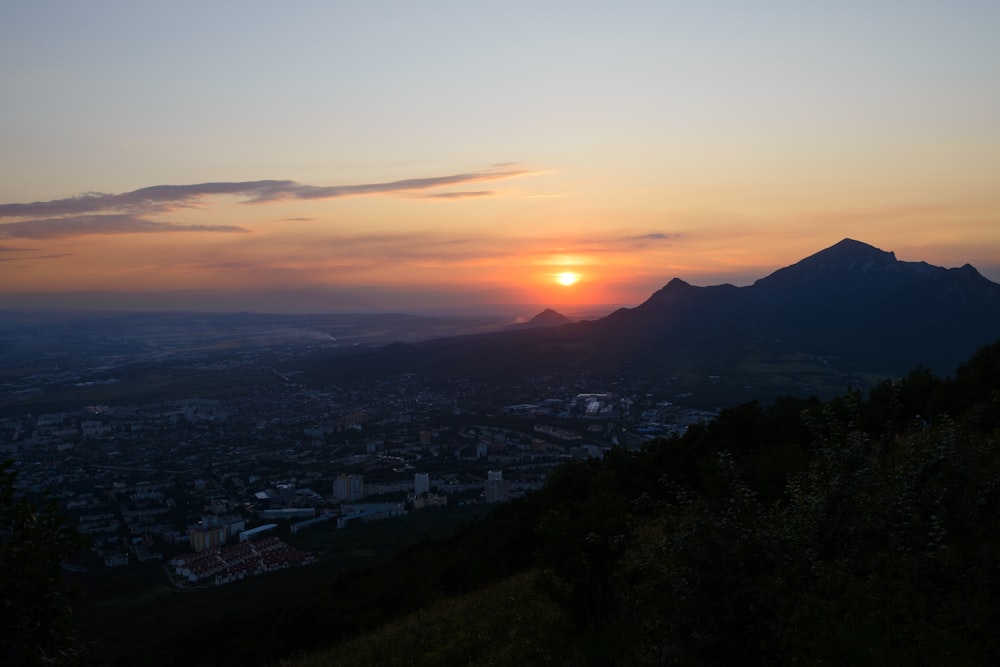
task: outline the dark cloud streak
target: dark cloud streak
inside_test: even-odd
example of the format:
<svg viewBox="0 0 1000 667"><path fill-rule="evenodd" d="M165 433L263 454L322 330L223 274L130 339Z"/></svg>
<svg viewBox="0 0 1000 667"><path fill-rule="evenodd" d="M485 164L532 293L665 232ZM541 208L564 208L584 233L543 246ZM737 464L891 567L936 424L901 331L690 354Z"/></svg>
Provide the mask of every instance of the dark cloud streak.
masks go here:
<svg viewBox="0 0 1000 667"><path fill-rule="evenodd" d="M249 231L242 227L226 225L184 225L167 222L149 220L132 214L103 214L49 218L43 218L0 224L0 237L47 240L88 235L101 235L176 232L205 232L244 233Z"/></svg>
<svg viewBox="0 0 1000 667"><path fill-rule="evenodd" d="M229 233L248 232L245 228L229 225L187 225L149 219L149 216L196 205L204 198L215 196L242 196L244 204L257 204L291 200L315 200L357 196L410 193L435 188L517 177L531 172L508 165L478 172L470 172L435 177L408 179L377 183L325 186L304 185L290 180L265 180L238 182L213 182L185 185L156 185L121 194L87 193L74 197L38 202L0 204L0 219L11 219L15 221L0 224L0 238L51 239L90 235L178 232L196 232ZM491 195L489 191L449 192L424 196L437 199L456 199Z"/></svg>
<svg viewBox="0 0 1000 667"><path fill-rule="evenodd" d="M74 197L42 202L0 204L0 218L47 217L90 214L103 211L136 212L155 212L190 206L200 199L210 196L235 195L246 197L245 203L263 203L291 199L310 200L382 194L390 194L515 177L531 173L525 169L507 169L466 173L437 177L407 179L381 183L326 186L305 185L289 180L267 180L240 182L215 182L185 185L156 185L121 194L88 193Z"/></svg>
<svg viewBox="0 0 1000 667"><path fill-rule="evenodd" d="M76 253L62 253L59 254L36 256L8 257L0 257L0 262L5 262L29 260L38 260L57 259L76 255Z"/></svg>
<svg viewBox="0 0 1000 667"><path fill-rule="evenodd" d="M493 191L484 190L482 191L466 191L448 192L420 195L415 198L421 199L430 199L453 200L471 198L487 197L495 195Z"/></svg>
<svg viewBox="0 0 1000 667"><path fill-rule="evenodd" d="M671 240L679 237L679 234L668 234L660 232L656 232L633 237L631 237L631 240L639 241L660 240Z"/></svg>
<svg viewBox="0 0 1000 667"><path fill-rule="evenodd" d="M324 187L293 184L286 189L276 188L262 191L251 198L250 203L263 202L289 198L304 199L320 199L379 194L388 194L470 183L514 177L531 173L526 170L508 169L496 171L465 173L448 176L400 180L392 182L343 186L328 186Z"/></svg>

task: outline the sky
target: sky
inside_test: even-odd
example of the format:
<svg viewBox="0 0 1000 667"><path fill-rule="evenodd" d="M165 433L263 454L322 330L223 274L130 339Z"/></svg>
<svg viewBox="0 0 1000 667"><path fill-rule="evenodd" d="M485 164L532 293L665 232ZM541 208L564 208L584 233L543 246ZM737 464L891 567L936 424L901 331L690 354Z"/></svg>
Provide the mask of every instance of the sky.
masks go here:
<svg viewBox="0 0 1000 667"><path fill-rule="evenodd" d="M581 309L638 304L675 276L697 285L746 284L849 237L895 252L898 259L953 267L970 264L1000 283L1000 3L993 0L691 1L343 1L305 2L3 0L0 17L0 307L286 312L440 311L519 304Z"/></svg>

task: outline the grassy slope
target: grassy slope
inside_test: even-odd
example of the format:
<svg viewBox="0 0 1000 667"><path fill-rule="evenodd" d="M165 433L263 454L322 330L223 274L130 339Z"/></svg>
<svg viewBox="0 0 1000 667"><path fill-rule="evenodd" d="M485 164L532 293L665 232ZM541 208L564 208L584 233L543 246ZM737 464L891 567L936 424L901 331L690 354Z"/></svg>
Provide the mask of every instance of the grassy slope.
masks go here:
<svg viewBox="0 0 1000 667"><path fill-rule="evenodd" d="M443 599L425 609L388 623L371 632L338 646L282 661L282 667L387 666L455 665L459 664L500 665L568 664L574 662L573 649L560 639L567 636L569 624L560 608L538 588L540 576L536 571L518 575L466 595Z"/></svg>

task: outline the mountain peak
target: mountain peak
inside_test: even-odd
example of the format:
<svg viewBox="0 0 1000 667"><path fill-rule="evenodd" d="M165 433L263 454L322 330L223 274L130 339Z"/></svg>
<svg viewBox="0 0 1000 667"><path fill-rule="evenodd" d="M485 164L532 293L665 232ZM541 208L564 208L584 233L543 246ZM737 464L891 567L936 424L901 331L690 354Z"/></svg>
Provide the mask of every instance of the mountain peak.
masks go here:
<svg viewBox="0 0 1000 667"><path fill-rule="evenodd" d="M685 296L693 292L697 289L682 279L675 277L669 281L666 285L655 292L644 302L643 306L649 306L657 304L673 304L683 300Z"/></svg>
<svg viewBox="0 0 1000 667"><path fill-rule="evenodd" d="M894 253L885 251L868 244L849 238L845 238L834 245L818 252L790 266L778 270L766 277L757 281L753 284L763 286L791 285L807 283L815 284L814 280L830 280L837 281L846 279L863 280L874 273L898 272L904 268L904 263L898 261Z"/></svg>
<svg viewBox="0 0 1000 667"><path fill-rule="evenodd" d="M550 308L547 308L528 321L514 326L518 328L539 328L560 326L572 322L568 317Z"/></svg>
<svg viewBox="0 0 1000 667"><path fill-rule="evenodd" d="M832 262L842 265L846 265L850 268L860 267L863 272L866 266L893 263L897 261L894 253L885 251L868 244L850 238L846 238L832 246L815 254L803 261L807 261L820 259L826 262Z"/></svg>
<svg viewBox="0 0 1000 667"><path fill-rule="evenodd" d="M532 318L531 322L544 322L557 321L560 323L566 323L570 321L567 317L551 308L547 308Z"/></svg>

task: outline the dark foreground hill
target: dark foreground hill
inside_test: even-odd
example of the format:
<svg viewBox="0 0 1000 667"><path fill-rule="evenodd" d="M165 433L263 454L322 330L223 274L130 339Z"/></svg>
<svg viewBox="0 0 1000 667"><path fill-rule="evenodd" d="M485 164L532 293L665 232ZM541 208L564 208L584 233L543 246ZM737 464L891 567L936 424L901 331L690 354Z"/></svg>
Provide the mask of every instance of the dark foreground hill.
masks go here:
<svg viewBox="0 0 1000 667"><path fill-rule="evenodd" d="M784 393L831 396L850 386L869 386L876 378L899 377L918 365L945 374L980 347L1000 336L1000 286L984 278L970 265L955 269L897 260L893 254L847 238L833 246L742 288L729 285L696 287L676 278L636 308L619 310L601 319L553 327L531 328L389 346L368 354L316 366L320 374L362 375L376 373L417 372L428 376L477 378L498 381L555 371L674 378L689 387L708 378L729 387L749 390L751 397L769 398Z"/></svg>
<svg viewBox="0 0 1000 667"><path fill-rule="evenodd" d="M437 664L716 665L850 664L992 665L1000 660L1000 476L1000 344L983 349L946 381L921 368L898 381L880 383L866 395L855 392L830 400L783 398L769 405L752 402L728 409L712 422L674 438L652 441L639 451L613 450L603 458L569 463L557 470L543 490L496 509L447 538L418 544L390 561L323 582L279 611L247 615L223 626L192 627L185 636L130 657L130 664L433 665Z"/></svg>

